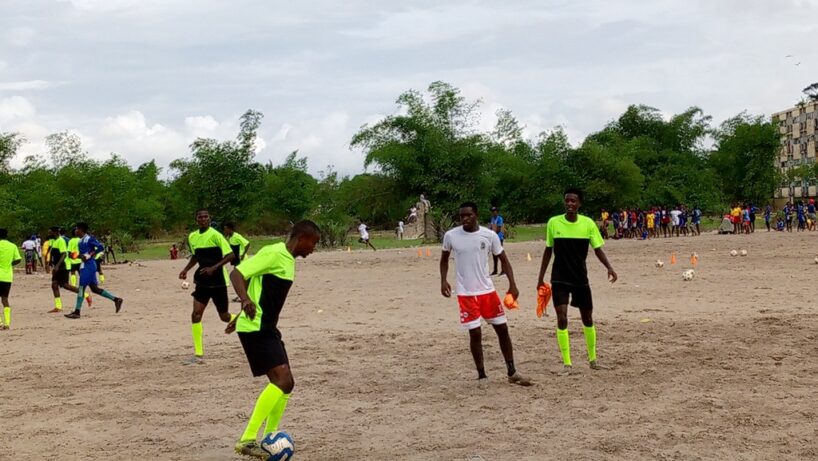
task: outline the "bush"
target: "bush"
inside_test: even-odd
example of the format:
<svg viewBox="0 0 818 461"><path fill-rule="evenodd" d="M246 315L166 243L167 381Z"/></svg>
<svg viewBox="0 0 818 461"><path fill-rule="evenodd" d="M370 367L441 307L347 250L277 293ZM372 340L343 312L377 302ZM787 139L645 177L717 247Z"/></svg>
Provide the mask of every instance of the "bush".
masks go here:
<svg viewBox="0 0 818 461"><path fill-rule="evenodd" d="M332 217L318 217L314 220L321 230L320 246L324 248L334 248L346 246L349 240L348 236L351 222L351 218L343 216L334 216Z"/></svg>

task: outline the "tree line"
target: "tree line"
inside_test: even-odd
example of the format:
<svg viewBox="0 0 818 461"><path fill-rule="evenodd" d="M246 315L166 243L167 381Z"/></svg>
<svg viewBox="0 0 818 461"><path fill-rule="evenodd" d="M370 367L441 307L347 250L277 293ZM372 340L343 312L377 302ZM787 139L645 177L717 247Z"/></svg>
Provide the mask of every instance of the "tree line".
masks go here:
<svg viewBox="0 0 818 461"><path fill-rule="evenodd" d="M166 176L153 160L133 168L117 153L102 162L88 158L78 137L66 131L48 136L46 153L25 157L22 168L10 169L9 162L25 140L17 133L0 133L0 224L18 238L53 225L67 226L78 221L90 222L97 233L115 233L135 238L181 234L192 226L194 210L206 206L218 222L234 221L247 233L272 234L286 231L291 222L309 217L329 231L328 244L360 219L377 228L393 229L422 192L432 203L436 222L444 228L462 201L473 200L481 207L498 206L511 223L542 222L562 210L562 190L573 185L586 191L585 212L605 208L687 204L716 214L733 202L768 203L780 178L775 166L779 142L778 131L768 117L741 113L717 126L696 106L666 119L658 109L637 104L574 147L560 127L527 140L523 128L510 111L498 111L496 128L486 133L477 129L479 101L467 101L456 87L443 82L433 82L425 92L410 90L397 97L395 114L361 128L351 139L350 147L364 152L367 172L342 178L330 167L314 176L307 172L307 158L293 151L282 164L259 163L253 150L264 115L251 109L242 115L239 133L234 140L198 139L190 145L190 156L173 161Z"/></svg>

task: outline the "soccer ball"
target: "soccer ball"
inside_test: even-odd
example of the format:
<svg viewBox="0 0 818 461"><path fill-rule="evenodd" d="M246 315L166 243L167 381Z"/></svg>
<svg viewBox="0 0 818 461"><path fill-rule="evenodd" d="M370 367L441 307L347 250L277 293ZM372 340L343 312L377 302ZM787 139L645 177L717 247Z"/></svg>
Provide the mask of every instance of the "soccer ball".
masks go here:
<svg viewBox="0 0 818 461"><path fill-rule="evenodd" d="M657 260L655 264L657 268L662 268L664 265L663 261L659 260Z"/></svg>
<svg viewBox="0 0 818 461"><path fill-rule="evenodd" d="M684 281L689 281L693 280L695 274L694 270L690 269L683 272L682 275Z"/></svg>
<svg viewBox="0 0 818 461"><path fill-rule="evenodd" d="M740 252L740 255L743 256L747 256L748 253L746 249L742 249Z"/></svg>
<svg viewBox="0 0 818 461"><path fill-rule="evenodd" d="M281 431L268 433L261 442L261 448L269 454L267 461L283 461L290 460L294 454L294 444L291 437L288 433Z"/></svg>
<svg viewBox="0 0 818 461"><path fill-rule="evenodd" d="M818 264L818 258L817 256L814 260L815 263Z"/></svg>
<svg viewBox="0 0 818 461"><path fill-rule="evenodd" d="M731 250L730 253L731 256L737 256L738 254L739 253L735 250Z"/></svg>
<svg viewBox="0 0 818 461"><path fill-rule="evenodd" d="M189 287L189 282L187 281L183 281L181 285L182 288L184 289L188 289Z"/></svg>

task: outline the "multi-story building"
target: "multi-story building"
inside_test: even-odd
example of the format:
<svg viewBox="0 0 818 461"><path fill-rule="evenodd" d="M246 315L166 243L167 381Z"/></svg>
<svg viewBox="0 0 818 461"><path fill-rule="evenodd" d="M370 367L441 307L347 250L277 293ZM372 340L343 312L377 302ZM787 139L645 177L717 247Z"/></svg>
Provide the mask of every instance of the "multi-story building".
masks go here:
<svg viewBox="0 0 818 461"><path fill-rule="evenodd" d="M781 147L776 165L783 174L791 169L803 165L810 165L816 163L816 146L818 142L818 101L811 102L799 104L792 108L773 114L772 119L773 123L778 125L781 138ZM796 179L794 182L784 178L775 191L775 202L777 206L781 206L788 201L797 201L818 195L818 180L814 177Z"/></svg>

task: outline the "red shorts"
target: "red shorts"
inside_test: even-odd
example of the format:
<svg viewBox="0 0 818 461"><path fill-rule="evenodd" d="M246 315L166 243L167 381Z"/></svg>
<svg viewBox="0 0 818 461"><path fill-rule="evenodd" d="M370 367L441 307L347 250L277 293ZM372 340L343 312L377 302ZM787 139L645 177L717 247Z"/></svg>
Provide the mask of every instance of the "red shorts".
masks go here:
<svg viewBox="0 0 818 461"><path fill-rule="evenodd" d="M460 322L462 327L468 330L476 328L481 326L481 319L485 319L489 324L496 325L504 324L507 322L501 302L496 291L493 292L474 296L458 296L458 301L460 309Z"/></svg>

